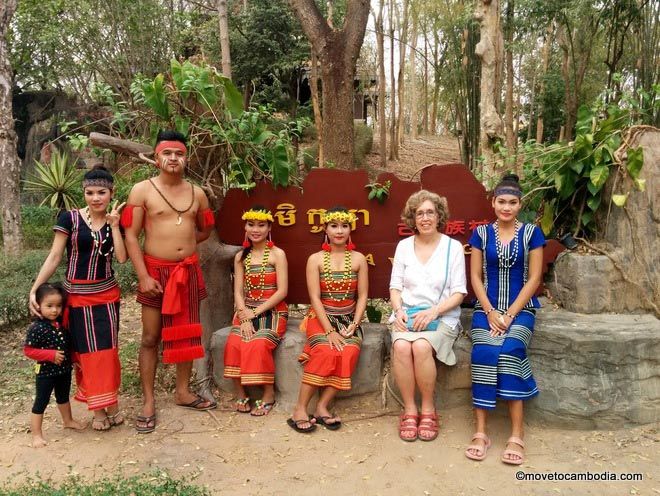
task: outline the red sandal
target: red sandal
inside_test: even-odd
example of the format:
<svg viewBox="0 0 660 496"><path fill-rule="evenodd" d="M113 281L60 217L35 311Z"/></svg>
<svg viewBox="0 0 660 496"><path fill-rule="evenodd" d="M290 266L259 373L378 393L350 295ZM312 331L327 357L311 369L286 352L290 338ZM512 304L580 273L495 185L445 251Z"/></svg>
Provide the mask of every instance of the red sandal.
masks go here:
<svg viewBox="0 0 660 496"><path fill-rule="evenodd" d="M437 438L439 429L438 424L438 419L437 415L434 411L433 413L423 413L420 415L420 419L418 427L418 436L420 440L425 441L432 441ZM423 431L428 433L426 434L422 434Z"/></svg>
<svg viewBox="0 0 660 496"><path fill-rule="evenodd" d="M399 437L403 440L407 442L411 442L415 441L418 437L418 424L419 416L410 414L401 414L399 418ZM408 433L413 433L415 436L404 436Z"/></svg>

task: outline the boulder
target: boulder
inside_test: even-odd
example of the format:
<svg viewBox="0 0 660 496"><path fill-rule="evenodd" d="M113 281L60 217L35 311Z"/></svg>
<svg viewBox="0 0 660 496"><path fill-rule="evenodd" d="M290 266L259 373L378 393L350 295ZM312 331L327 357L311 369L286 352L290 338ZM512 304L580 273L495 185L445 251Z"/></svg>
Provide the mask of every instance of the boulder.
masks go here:
<svg viewBox="0 0 660 496"><path fill-rule="evenodd" d="M297 398L302 376L302 367L297 360L305 343L305 334L299 330L300 319L290 319L287 326L287 332L274 354L276 370L276 393L279 408L285 410L291 409L295 405ZM368 324L363 324L364 338L358 364L355 372L352 377L352 391L340 392L337 397L346 397L379 392L384 359L385 347L384 343L387 327L382 324ZM213 357L214 371L214 379L220 389L233 392L233 382L222 377L224 366L224 347L231 327L225 327L215 332L211 339L211 353ZM251 397L260 398L260 388L248 388Z"/></svg>
<svg viewBox="0 0 660 496"><path fill-rule="evenodd" d="M538 313L537 323L529 354L533 372L541 393L526 406L527 419L540 420L559 427L582 429L611 429L637 424L656 422L660 420L660 322L651 315L580 314L559 310L544 309Z"/></svg>

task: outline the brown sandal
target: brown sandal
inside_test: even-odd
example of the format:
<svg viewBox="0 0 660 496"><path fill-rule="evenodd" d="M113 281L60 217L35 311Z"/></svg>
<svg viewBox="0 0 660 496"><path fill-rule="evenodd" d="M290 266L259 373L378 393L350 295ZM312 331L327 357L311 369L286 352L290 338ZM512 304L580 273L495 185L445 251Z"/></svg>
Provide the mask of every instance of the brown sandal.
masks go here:
<svg viewBox="0 0 660 496"><path fill-rule="evenodd" d="M401 414L399 418L399 438L407 442L412 442L418 439L418 424L419 416L410 414ZM415 436L405 436L406 433L413 433Z"/></svg>
<svg viewBox="0 0 660 496"><path fill-rule="evenodd" d="M439 429L438 424L438 419L437 415L434 411L433 413L422 413L420 416L420 421L418 427L418 436L420 440L425 441L432 441L437 438ZM431 433L429 434L422 434L423 431Z"/></svg>

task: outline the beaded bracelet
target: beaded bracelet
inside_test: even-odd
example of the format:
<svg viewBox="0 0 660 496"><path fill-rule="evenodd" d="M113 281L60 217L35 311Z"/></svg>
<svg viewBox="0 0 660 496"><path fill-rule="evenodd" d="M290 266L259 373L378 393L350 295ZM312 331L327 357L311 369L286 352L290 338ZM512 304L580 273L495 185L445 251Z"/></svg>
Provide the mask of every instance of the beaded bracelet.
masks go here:
<svg viewBox="0 0 660 496"><path fill-rule="evenodd" d="M508 312L504 312L504 316L505 315L512 319L512 321L515 317L509 313Z"/></svg>
<svg viewBox="0 0 660 496"><path fill-rule="evenodd" d="M242 324L250 322L253 319L251 319L247 318L249 319L244 319L239 321L240 324Z"/></svg>
<svg viewBox="0 0 660 496"><path fill-rule="evenodd" d="M485 312L485 315L489 315L491 312L495 310L495 307L491 307L491 309Z"/></svg>

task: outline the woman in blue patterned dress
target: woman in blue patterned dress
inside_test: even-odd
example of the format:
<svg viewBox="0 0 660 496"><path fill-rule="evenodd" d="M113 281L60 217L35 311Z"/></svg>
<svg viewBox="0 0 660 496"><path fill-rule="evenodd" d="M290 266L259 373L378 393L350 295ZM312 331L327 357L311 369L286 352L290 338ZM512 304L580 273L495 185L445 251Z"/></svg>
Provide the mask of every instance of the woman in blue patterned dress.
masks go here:
<svg viewBox="0 0 660 496"><path fill-rule="evenodd" d="M534 295L541 281L544 237L540 229L534 225L518 222L517 216L521 208L521 189L516 175L506 175L495 188L492 203L497 219L493 224L478 226L468 243L472 246L471 259L471 283L478 301L473 315L471 336L473 345L471 362L472 376L473 405L475 409L476 431L465 453L468 458L479 461L485 459L490 443L486 428L488 411L495 409L497 398L507 400L511 422L511 434L501 458L503 463L519 465L523 462L523 402L539 393L525 352L532 336L535 319L535 309L541 306Z"/></svg>

